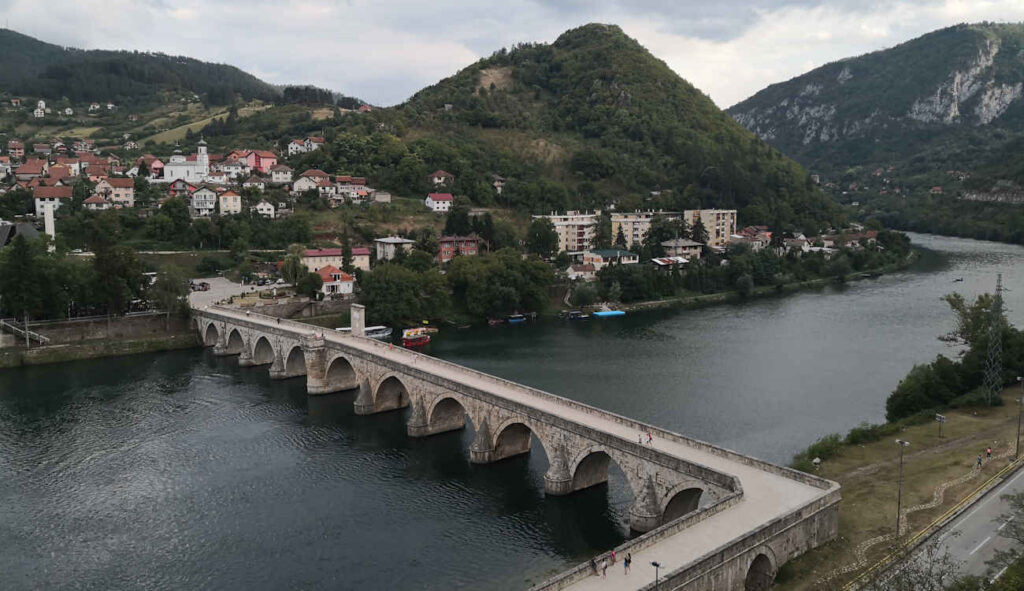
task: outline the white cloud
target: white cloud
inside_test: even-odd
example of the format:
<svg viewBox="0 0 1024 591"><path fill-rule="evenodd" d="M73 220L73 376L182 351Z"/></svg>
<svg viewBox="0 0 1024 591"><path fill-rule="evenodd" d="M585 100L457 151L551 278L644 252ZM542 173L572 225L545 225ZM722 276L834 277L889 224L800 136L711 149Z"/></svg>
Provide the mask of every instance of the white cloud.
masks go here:
<svg viewBox="0 0 1024 591"><path fill-rule="evenodd" d="M50 42L77 47L158 51L236 65L273 83L310 83L367 99L377 104L393 104L499 48L519 42L550 41L566 29L589 22L616 23L724 108L772 83L782 81L830 61L894 45L932 30L960 22L1024 20L1024 5L1018 0L897 0L893 2L826 2L819 0L721 0L715 3L687 0L670 3L615 0L520 0L516 2L440 0L428 4L409 0L300 0L295 2L212 0L52 0L43 4L34 0L0 0L0 11L11 28Z"/></svg>

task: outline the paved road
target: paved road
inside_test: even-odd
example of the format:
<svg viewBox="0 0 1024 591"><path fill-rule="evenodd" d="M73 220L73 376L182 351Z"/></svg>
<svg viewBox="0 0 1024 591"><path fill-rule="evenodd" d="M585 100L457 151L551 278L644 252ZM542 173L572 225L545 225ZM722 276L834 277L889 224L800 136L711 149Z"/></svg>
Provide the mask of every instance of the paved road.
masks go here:
<svg viewBox="0 0 1024 591"><path fill-rule="evenodd" d="M286 284L258 286L254 285L244 285L233 282L223 277L213 277L209 278L197 278L192 280L197 283L204 281L210 283L210 290L190 292L189 301L193 308L201 308L240 294L254 291L262 291L275 288L290 287Z"/></svg>
<svg viewBox="0 0 1024 591"><path fill-rule="evenodd" d="M1002 513L1009 513L1009 505L999 497L1004 494L1024 492L1024 470L1018 470L1010 479L997 486L959 518L940 532L937 539L941 542L939 551L948 550L951 557L961 562L962 573L981 576L987 575L991 578L1002 573L998 571L989 574L989 567L984 563L993 557L996 550L1005 550L1012 547L1012 542L998 535L1006 523L998 519Z"/></svg>
<svg viewBox="0 0 1024 591"><path fill-rule="evenodd" d="M670 439L668 434L652 428L655 433L655 447L660 451L698 465L702 465L739 478L744 493L737 504L633 554L635 569L629 577L624 574L621 564L609 569L607 578L589 577L567 587L578 591L639 588L653 581L653 569L648 566L652 560L661 562L663 574L693 563L714 549L736 540L751 531L832 492L748 464L735 457L721 454L686 443L684 439ZM546 396L534 389L412 351L373 340L344 335L295 321L278 322L275 318L219 307L204 311L229 319L264 324L271 330L290 329L300 334L320 333L328 341L433 374L539 410L544 413L595 429L634 444L639 431L637 427L622 424L603 412L587 412L573 405Z"/></svg>

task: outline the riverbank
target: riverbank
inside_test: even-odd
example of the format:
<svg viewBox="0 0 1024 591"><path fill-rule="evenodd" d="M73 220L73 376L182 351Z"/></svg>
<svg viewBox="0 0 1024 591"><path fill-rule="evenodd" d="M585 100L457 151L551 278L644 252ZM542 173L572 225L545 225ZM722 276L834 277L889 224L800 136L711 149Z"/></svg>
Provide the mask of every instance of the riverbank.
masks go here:
<svg viewBox="0 0 1024 591"><path fill-rule="evenodd" d="M1014 450L1017 414L1015 391L1007 390L1003 394L1004 406L947 411L940 439L937 424L930 420L916 424L901 423L882 426L877 441L857 443L858 437L848 437L845 444L834 438L831 444L813 446L828 448L828 456L813 473L841 483L844 498L840 508L840 538L783 565L776 582L777 588L784 591L807 591L825 588L838 589L890 551L896 518L898 451L892 440L897 437L912 442L903 459L902 505L904 518L903 533L907 537L927 527L1005 467ZM975 468L978 455L991 446L992 456L979 471Z"/></svg>
<svg viewBox="0 0 1024 591"><path fill-rule="evenodd" d="M780 284L775 286L763 286L753 288L750 293L744 296L738 290L690 296L681 296L639 302L623 303L615 306L618 310L629 311L638 311L671 308L693 309L725 304L733 304L756 299L784 295L812 289L819 289L839 283L835 278L821 278L810 280ZM889 265L881 268L854 273L847 277L842 283L867 279L872 279L909 268L921 256L915 249L903 263Z"/></svg>
<svg viewBox="0 0 1024 591"><path fill-rule="evenodd" d="M0 368L57 363L61 362L182 349L199 345L198 337L189 318L179 317L168 318L162 314L145 314L125 317L94 317L52 322L42 322L30 324L30 330L47 338L47 343L26 348L16 341L14 346L0 348Z"/></svg>
<svg viewBox="0 0 1024 591"><path fill-rule="evenodd" d="M198 338L192 330L185 334L173 334L155 338L127 340L98 340L75 344L63 344L32 347L28 349L16 348L0 349L0 369L24 366L40 365L127 355L184 349L199 346Z"/></svg>

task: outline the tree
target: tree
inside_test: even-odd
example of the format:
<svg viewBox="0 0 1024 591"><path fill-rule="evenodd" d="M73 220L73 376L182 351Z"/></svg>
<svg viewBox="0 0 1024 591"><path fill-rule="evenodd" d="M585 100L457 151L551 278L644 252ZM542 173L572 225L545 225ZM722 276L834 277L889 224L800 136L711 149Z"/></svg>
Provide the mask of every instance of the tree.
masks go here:
<svg viewBox="0 0 1024 591"><path fill-rule="evenodd" d="M533 220L529 226L527 238L527 250L532 253L544 258L549 258L555 253L558 247L558 236L550 219L541 217Z"/></svg>
<svg viewBox="0 0 1024 591"><path fill-rule="evenodd" d="M343 232L342 243L342 270L348 273L354 273L354 268L352 262L352 249L351 240L347 229Z"/></svg>
<svg viewBox="0 0 1024 591"><path fill-rule="evenodd" d="M616 248L623 249L627 249L627 241L622 228L622 225L620 225L616 234L614 245Z"/></svg>
<svg viewBox="0 0 1024 591"><path fill-rule="evenodd" d="M149 298L157 304L166 314L165 321L166 327L169 331L169 321L172 314L187 315L188 311L187 297L190 292L189 281L183 269L173 265L168 265L158 276L156 281L148 290Z"/></svg>
<svg viewBox="0 0 1024 591"><path fill-rule="evenodd" d="M692 239L697 242L706 245L709 239L709 235L707 229L706 229L700 216L697 216L697 218L691 229Z"/></svg>
<svg viewBox="0 0 1024 591"><path fill-rule="evenodd" d="M142 272L142 266L134 250L128 246L116 245L95 250L93 262L97 276L102 278L98 286L99 296L108 313L121 314L127 311L132 300L140 298L146 286L146 279Z"/></svg>
<svg viewBox="0 0 1024 591"><path fill-rule="evenodd" d="M470 205L463 199L461 198L456 201L447 214L444 229L444 234L451 236L464 236L470 234L473 228L470 218Z"/></svg>
<svg viewBox="0 0 1024 591"><path fill-rule="evenodd" d="M23 235L17 235L8 248L4 250L0 265L0 276L5 278L0 284L0 293L3 297L3 304L5 308L22 316L32 313L39 302L41 285L37 278L37 269L35 265L35 254L31 244Z"/></svg>
<svg viewBox="0 0 1024 591"><path fill-rule="evenodd" d="M595 231L595 235L593 243L595 248L600 249L607 249L612 247L611 224L610 215L604 211L598 218L598 222Z"/></svg>
<svg viewBox="0 0 1024 591"><path fill-rule="evenodd" d="M303 264L301 258L294 254L288 254L283 260L281 268L281 274L285 281L293 286L297 286L299 279L303 277L308 271L307 267Z"/></svg>
<svg viewBox="0 0 1024 591"><path fill-rule="evenodd" d="M306 274L301 276L295 285L296 293L313 299L317 298L323 284L323 280L319 274L311 272L307 272Z"/></svg>

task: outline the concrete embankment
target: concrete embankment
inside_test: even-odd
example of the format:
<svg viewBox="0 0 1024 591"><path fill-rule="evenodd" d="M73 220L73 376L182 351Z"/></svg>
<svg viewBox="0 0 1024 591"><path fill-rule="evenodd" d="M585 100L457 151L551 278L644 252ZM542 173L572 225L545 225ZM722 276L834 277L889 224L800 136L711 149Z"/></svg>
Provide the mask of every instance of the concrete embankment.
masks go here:
<svg viewBox="0 0 1024 591"><path fill-rule="evenodd" d="M57 363L69 361L180 349L199 346L198 336L187 318L167 318L161 314L111 318L103 317L34 324L30 325L32 332L40 334L50 340L44 346L34 342L27 348L18 340L6 339L4 344L11 344L0 349L0 368Z"/></svg>

